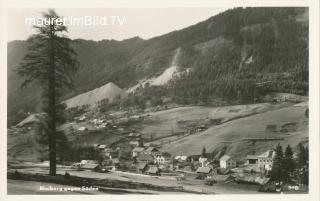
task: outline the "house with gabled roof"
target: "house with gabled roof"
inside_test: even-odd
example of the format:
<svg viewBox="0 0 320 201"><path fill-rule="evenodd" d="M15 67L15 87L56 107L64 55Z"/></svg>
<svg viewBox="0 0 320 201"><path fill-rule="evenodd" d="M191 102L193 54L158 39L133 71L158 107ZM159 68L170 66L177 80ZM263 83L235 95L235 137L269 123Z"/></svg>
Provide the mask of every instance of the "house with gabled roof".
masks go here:
<svg viewBox="0 0 320 201"><path fill-rule="evenodd" d="M231 156L225 155L221 157L220 160L220 167L226 169L232 168L236 167L236 161L231 158Z"/></svg>
<svg viewBox="0 0 320 201"><path fill-rule="evenodd" d="M145 154L149 154L150 155L155 156L161 153L157 148L153 147L148 147L144 152Z"/></svg>
<svg viewBox="0 0 320 201"><path fill-rule="evenodd" d="M153 156L149 154L142 153L137 156L137 161L140 162L152 163L154 162L154 158Z"/></svg>
<svg viewBox="0 0 320 201"><path fill-rule="evenodd" d="M202 177L208 177L208 176L213 174L213 169L209 167L199 167L196 171L196 172L200 178L205 179Z"/></svg>
<svg viewBox="0 0 320 201"><path fill-rule="evenodd" d="M159 175L160 171L158 167L154 166L151 166L148 170L148 174L153 175Z"/></svg>
<svg viewBox="0 0 320 201"><path fill-rule="evenodd" d="M132 157L136 157L145 150L143 147L135 147L132 151Z"/></svg>
<svg viewBox="0 0 320 201"><path fill-rule="evenodd" d="M265 169L266 170L271 170L272 168L273 160L275 156L275 151L273 150L269 150L265 152L258 156L258 167L261 168Z"/></svg>
<svg viewBox="0 0 320 201"><path fill-rule="evenodd" d="M142 174L146 172L148 168L148 164L145 162L139 162L135 164L136 170L138 173L142 173Z"/></svg>
<svg viewBox="0 0 320 201"><path fill-rule="evenodd" d="M164 153L156 155L154 158L155 158L155 163L158 164L165 164L171 162L171 154L167 152L164 152Z"/></svg>
<svg viewBox="0 0 320 201"><path fill-rule="evenodd" d="M258 156L254 155L247 155L246 158L246 165L258 165Z"/></svg>

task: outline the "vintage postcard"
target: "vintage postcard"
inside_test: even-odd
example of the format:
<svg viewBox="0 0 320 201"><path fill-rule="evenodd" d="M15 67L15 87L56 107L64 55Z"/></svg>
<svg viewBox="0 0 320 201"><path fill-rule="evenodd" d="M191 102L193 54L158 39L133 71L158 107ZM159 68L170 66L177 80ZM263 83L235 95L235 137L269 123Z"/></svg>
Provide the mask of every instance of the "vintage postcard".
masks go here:
<svg viewBox="0 0 320 201"><path fill-rule="evenodd" d="M3 114L1 121L4 126L1 162L2 194L6 200L33 199L32 195L42 195L41 199L49 199L53 195L91 195L90 199L112 199L114 194L119 199L140 199L146 195L155 195L146 199L173 199L177 195L184 199L200 199L196 196L206 195L203 199L235 199L241 194L245 200L262 199L271 196L272 200L315 200L319 199L319 109L319 25L318 1L299 2L279 1L267 4L261 1L254 4L244 1L230 2L166 3L98 2L79 4L28 3L19 1L3 2L3 42L5 49L1 51L4 68ZM59 196L53 199L67 199Z"/></svg>

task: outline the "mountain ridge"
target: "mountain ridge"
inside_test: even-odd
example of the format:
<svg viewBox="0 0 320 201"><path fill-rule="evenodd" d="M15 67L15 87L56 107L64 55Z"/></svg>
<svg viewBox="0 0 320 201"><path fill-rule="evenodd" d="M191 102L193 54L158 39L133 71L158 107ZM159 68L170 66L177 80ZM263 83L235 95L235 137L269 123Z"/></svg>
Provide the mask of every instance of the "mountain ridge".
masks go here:
<svg viewBox="0 0 320 201"><path fill-rule="evenodd" d="M256 94L251 94L255 85L259 82L270 82L270 86L263 86L262 95L270 91L291 92L307 95L308 91L308 61L308 24L305 18L308 8L234 8L226 11L189 27L146 40L141 39L137 37L121 41L110 40L92 41L80 39L74 40L72 45L78 54L81 67L74 79L76 88L74 92L66 91L63 98L65 100L104 85L112 81L121 88L127 89L138 84L140 80L156 77L169 68L177 49L180 48L181 53L179 57L178 65L182 70L192 69L191 73L182 76L177 80L172 80L166 88L165 96L172 96L173 100L177 102L191 104L199 102L207 102L217 98L221 98L230 102L238 100L244 102L252 102ZM22 91L18 89L22 79L15 74L14 70L21 61L26 53L27 41L14 41L8 43L8 103L8 112L9 116L19 112L37 111L39 106L40 88L34 85ZM281 78L281 73L288 73L289 77L285 79Z"/></svg>

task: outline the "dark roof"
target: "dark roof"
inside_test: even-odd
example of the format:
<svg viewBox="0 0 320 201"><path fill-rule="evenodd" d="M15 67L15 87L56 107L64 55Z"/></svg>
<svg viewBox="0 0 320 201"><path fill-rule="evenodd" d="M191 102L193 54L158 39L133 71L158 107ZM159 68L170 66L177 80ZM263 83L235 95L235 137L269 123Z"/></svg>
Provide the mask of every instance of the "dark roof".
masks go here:
<svg viewBox="0 0 320 201"><path fill-rule="evenodd" d="M171 158L171 154L167 152L163 152L161 155L165 158Z"/></svg>
<svg viewBox="0 0 320 201"><path fill-rule="evenodd" d="M139 154L137 158L138 161L153 161L154 159L151 155L147 154L142 154L144 153L140 154Z"/></svg>
<svg viewBox="0 0 320 201"><path fill-rule="evenodd" d="M199 173L209 173L213 170L209 167L199 167L196 172Z"/></svg>
<svg viewBox="0 0 320 201"><path fill-rule="evenodd" d="M253 159L258 160L258 156L254 155L248 155L247 154L246 159Z"/></svg>
<svg viewBox="0 0 320 201"><path fill-rule="evenodd" d="M159 150L154 147L148 147L146 150L146 152L158 151Z"/></svg>
<svg viewBox="0 0 320 201"><path fill-rule="evenodd" d="M135 167L140 170L142 170L146 168L147 164L148 163L142 162L135 164Z"/></svg>

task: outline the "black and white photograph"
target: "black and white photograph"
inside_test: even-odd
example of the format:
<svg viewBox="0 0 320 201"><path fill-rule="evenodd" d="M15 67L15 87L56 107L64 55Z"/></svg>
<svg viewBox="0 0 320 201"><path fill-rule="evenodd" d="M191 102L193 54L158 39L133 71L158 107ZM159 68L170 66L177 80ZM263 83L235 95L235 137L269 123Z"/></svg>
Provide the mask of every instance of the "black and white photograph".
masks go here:
<svg viewBox="0 0 320 201"><path fill-rule="evenodd" d="M48 7L7 7L6 45L7 49L6 64L7 89L6 96L6 139L6 195L180 195L211 195L213 200L216 194L223 195L237 194L278 195L297 194L309 197L313 181L318 179L312 176L309 164L318 164L318 153L311 157L313 139L319 141L319 136L309 126L311 118L318 117L318 111L313 111L310 105L311 43L313 36L310 32L310 6L233 6L176 7Z"/></svg>

